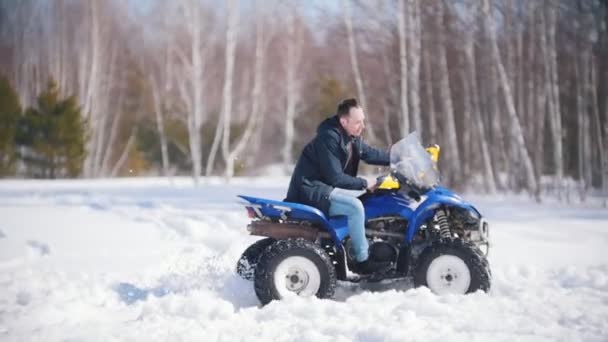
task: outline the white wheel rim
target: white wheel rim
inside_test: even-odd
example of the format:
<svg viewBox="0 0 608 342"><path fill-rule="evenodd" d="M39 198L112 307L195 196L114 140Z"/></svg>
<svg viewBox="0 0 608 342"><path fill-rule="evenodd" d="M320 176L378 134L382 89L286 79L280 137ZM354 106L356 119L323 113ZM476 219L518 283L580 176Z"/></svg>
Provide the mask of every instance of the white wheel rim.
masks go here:
<svg viewBox="0 0 608 342"><path fill-rule="evenodd" d="M275 271L274 276L275 287L281 298L292 294L296 294L300 296L307 297L316 295L320 287L321 281L321 276L318 268L310 259L299 256L291 256L280 262Z"/></svg>
<svg viewBox="0 0 608 342"><path fill-rule="evenodd" d="M465 262L459 257L452 255L441 255L433 260L429 265L426 276L427 286L435 293L440 295L445 294L466 294L469 288L471 281L471 274L469 269Z"/></svg>

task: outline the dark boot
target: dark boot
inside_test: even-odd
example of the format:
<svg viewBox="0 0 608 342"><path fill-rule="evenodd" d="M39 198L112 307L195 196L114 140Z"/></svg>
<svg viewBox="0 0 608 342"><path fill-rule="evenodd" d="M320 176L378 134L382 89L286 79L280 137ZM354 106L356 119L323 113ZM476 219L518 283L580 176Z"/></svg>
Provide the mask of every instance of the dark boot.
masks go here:
<svg viewBox="0 0 608 342"><path fill-rule="evenodd" d="M357 274L366 275L383 272L387 271L390 267L390 262L377 262L368 259L362 262L356 262L354 263L352 271Z"/></svg>

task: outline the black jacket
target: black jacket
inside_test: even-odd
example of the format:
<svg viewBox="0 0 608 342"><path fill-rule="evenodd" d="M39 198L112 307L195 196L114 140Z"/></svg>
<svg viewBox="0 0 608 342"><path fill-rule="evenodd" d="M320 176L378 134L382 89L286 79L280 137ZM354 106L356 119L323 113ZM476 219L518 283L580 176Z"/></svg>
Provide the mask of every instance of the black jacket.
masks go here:
<svg viewBox="0 0 608 342"><path fill-rule="evenodd" d="M362 160L369 164L378 165L389 165L390 161L388 152L376 149L365 144L360 137L350 137L342 127L337 116L333 116L323 121L317 129L317 133L314 139L306 145L297 163L291 179L287 195L285 201L301 203L316 207L328 215L330 202L329 195L334 187L357 190L367 188L367 180L356 177L359 161ZM351 166L345 171L347 160L347 148L348 142L352 142Z"/></svg>

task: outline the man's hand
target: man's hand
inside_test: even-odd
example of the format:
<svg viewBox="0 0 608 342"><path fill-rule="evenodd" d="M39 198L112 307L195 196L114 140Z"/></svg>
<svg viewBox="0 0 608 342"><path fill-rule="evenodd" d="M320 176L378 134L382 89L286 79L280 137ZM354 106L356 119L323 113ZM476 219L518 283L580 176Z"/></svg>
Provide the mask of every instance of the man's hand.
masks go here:
<svg viewBox="0 0 608 342"><path fill-rule="evenodd" d="M367 178L367 191L370 192L374 192L378 187L378 183L376 179L373 179Z"/></svg>

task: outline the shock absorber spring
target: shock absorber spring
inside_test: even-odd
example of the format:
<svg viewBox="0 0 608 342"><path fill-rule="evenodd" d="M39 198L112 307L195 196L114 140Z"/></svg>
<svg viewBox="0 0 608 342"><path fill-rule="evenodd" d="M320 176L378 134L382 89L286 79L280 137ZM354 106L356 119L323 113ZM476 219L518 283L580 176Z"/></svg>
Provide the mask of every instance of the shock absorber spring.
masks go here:
<svg viewBox="0 0 608 342"><path fill-rule="evenodd" d="M437 212L436 217L439 226L440 232L440 236L442 239L445 238L451 238L452 236L451 230L449 226L448 219L445 210L442 209Z"/></svg>

